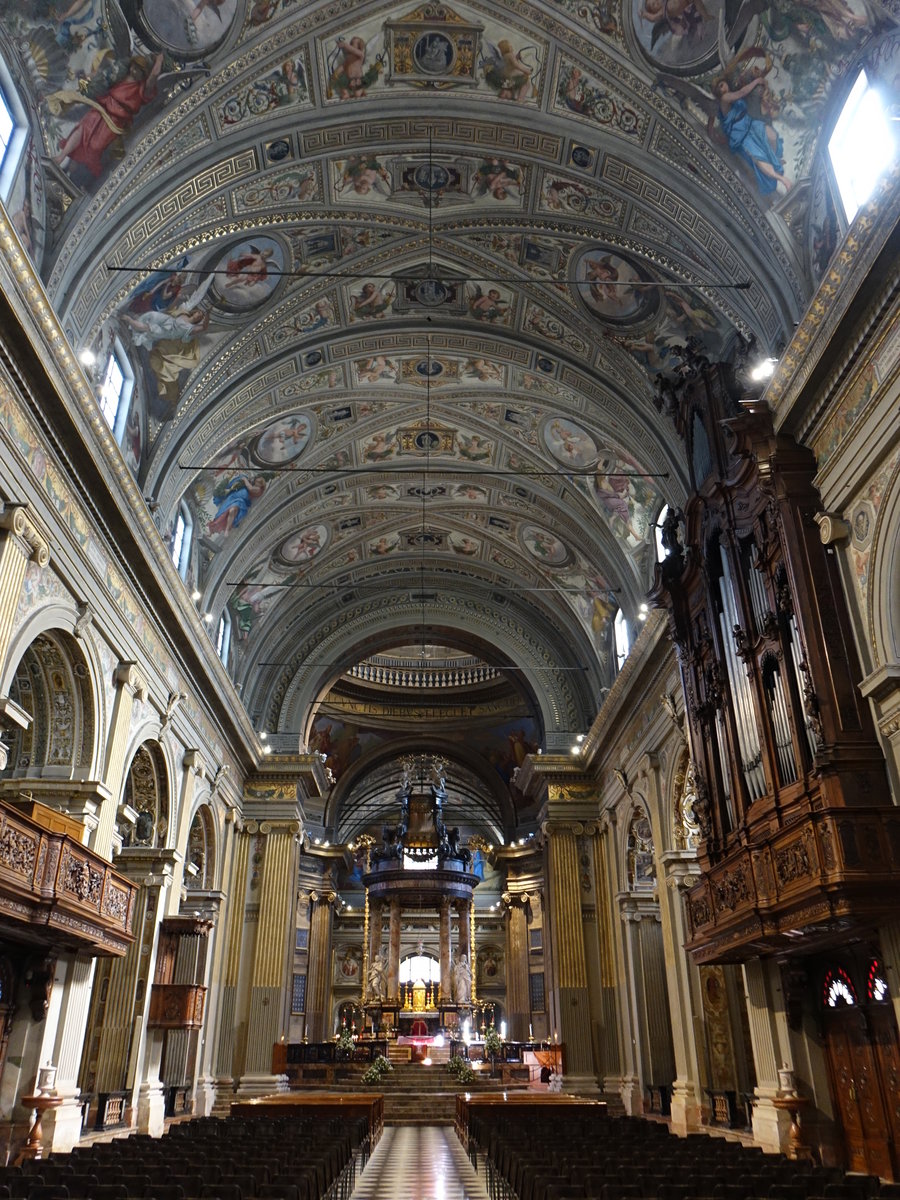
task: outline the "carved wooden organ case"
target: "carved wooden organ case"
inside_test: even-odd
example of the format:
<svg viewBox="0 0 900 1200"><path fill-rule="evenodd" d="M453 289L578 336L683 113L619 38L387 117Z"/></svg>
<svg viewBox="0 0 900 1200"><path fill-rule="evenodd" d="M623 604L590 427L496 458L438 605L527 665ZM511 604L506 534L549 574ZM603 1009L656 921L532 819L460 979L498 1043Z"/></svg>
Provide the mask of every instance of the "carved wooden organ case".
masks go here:
<svg viewBox="0 0 900 1200"><path fill-rule="evenodd" d="M900 891L900 812L890 801L886 774L868 706L858 690L860 672L835 554L822 541L814 517L820 507L812 453L774 429L770 411L758 401L743 403L730 368L687 355L677 380L660 380L657 401L686 445L693 492L683 514L669 515L662 530L667 553L658 568L651 599L667 609L681 672L697 788L696 817L701 829L701 880L688 893L689 948L698 962L740 961L757 955L801 953L843 940L855 929L870 928L896 906Z"/></svg>

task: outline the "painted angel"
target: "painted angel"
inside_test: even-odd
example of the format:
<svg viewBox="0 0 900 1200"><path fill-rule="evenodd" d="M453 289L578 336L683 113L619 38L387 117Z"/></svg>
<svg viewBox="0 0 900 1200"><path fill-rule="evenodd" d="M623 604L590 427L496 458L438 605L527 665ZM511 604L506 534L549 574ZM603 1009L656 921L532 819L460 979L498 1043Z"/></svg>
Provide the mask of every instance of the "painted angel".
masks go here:
<svg viewBox="0 0 900 1200"><path fill-rule="evenodd" d="M708 115L708 133L715 138L726 142L731 153L742 159L754 173L761 194L769 195L775 192L780 183L786 192L794 185L784 172L783 141L770 121L751 114L747 99L754 93L762 111L771 106L766 104L767 76L772 64L766 55L766 67L753 66L750 81L739 84L737 80L750 59L766 54L757 47L753 47L733 60L728 69L713 81L711 94L682 78L662 74L657 77L661 83L684 98L693 100ZM714 130L717 124L719 132L717 138Z"/></svg>

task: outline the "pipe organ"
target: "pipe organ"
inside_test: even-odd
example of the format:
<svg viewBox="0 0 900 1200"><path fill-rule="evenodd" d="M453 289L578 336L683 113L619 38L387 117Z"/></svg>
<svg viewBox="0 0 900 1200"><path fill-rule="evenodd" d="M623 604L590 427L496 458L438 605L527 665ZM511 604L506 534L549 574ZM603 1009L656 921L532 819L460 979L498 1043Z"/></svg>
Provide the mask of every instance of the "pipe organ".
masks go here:
<svg viewBox="0 0 900 1200"><path fill-rule="evenodd" d="M822 543L815 517L821 505L813 483L817 463L811 453L775 429L767 406L742 391L734 371L686 351L678 377L658 380L657 402L686 444L692 491L683 513L670 511L663 525L664 558L658 567L651 599L667 609L681 674L697 785L701 879L688 894L689 948L699 962L739 961L759 955L804 952L841 941L851 928L872 924L895 908L900 891L900 812L891 805L884 766L867 703L859 693L860 670L834 552Z"/></svg>

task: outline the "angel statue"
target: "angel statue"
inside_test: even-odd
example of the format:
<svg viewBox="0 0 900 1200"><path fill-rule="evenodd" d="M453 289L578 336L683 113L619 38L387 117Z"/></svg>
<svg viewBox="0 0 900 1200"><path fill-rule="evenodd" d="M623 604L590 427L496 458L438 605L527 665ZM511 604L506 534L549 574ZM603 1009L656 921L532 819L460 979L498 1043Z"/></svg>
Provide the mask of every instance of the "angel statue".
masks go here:
<svg viewBox="0 0 900 1200"><path fill-rule="evenodd" d="M744 161L753 170L760 192L764 195L773 194L780 183L786 192L794 185L785 173L783 141L772 124L767 109L771 104L766 77L772 66L771 59L759 47L752 47L736 57L712 83L712 94L682 78L665 74L658 75L659 82L684 98L693 100L708 116L708 131L712 137L716 121L730 151ZM751 115L748 99L755 91L758 109L766 118ZM765 56L765 65L750 65L750 59Z"/></svg>

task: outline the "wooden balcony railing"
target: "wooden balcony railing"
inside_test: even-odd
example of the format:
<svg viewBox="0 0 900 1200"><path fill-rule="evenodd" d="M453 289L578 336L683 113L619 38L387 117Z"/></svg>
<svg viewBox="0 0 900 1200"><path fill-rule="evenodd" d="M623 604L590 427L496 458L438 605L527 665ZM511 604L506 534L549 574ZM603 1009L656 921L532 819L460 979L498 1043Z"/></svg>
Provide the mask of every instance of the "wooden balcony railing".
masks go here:
<svg viewBox="0 0 900 1200"><path fill-rule="evenodd" d="M96 955L122 956L134 938L132 927L137 885L115 870L108 861L88 849L71 835L47 828L0 799L0 920L7 929L27 933L28 940Z"/></svg>

